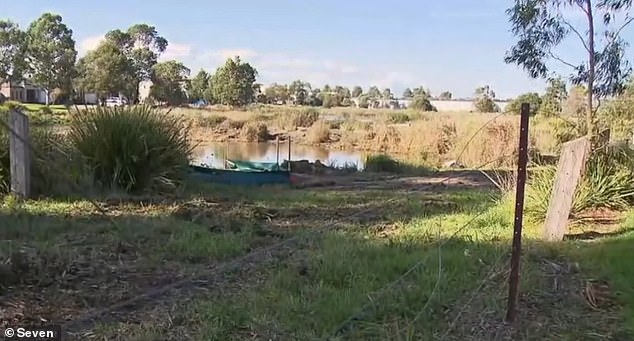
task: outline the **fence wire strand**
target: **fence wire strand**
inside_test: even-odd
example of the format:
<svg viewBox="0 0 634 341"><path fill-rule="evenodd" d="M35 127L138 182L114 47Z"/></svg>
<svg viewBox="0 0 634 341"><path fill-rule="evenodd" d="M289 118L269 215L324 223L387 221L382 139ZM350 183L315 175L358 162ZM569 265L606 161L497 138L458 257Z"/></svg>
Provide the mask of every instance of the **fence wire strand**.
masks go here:
<svg viewBox="0 0 634 341"><path fill-rule="evenodd" d="M134 306L147 299L156 298L174 289L191 285L196 286L199 279L213 277L238 266L248 260L297 241L305 236L296 235L250 252L244 255L223 263L210 269L202 275L185 278L171 284L157 288L127 300L118 302L106 308L87 312L77 318L63 324L64 332L84 327L93 321L111 312ZM431 254L427 255L415 263L396 279L367 296L371 300L337 326L331 335L335 337L343 336L352 330L354 322L361 320L369 307L375 304L388 291L392 289L420 267L426 264ZM442 280L443 267L442 248L483 215L486 211L481 211L441 241L442 218L439 218L437 235L438 273L431 293L422 308L415 316L410 325L416 323L428 308L436 294ZM42 154L34 147L30 141L19 134L6 122L0 119L0 125L27 147L32 154L42 160L47 160L47 157ZM69 174L54 162L48 162L49 170L61 174L64 178L78 193L84 190L73 180ZM88 196L84 198L103 216L108 218L109 223L116 229L120 229L119 225L98 202ZM482 125L468 140L458 155L457 160L460 160L476 136L488 125L504 114L499 114ZM343 217L326 223L311 232L321 233L329 231ZM469 304L485 284L495 267L495 264L476 289L465 306ZM475 168L480 171L486 166L514 155L504 155L495 159L486 162ZM464 306L450 325L443 337L449 334L462 313ZM304 339L286 331L276 330L277 333L299 340ZM371 211L372 206L345 217L350 218ZM450 175L439 182L448 183L456 175ZM384 205L396 202L398 198L391 198L383 203Z"/></svg>

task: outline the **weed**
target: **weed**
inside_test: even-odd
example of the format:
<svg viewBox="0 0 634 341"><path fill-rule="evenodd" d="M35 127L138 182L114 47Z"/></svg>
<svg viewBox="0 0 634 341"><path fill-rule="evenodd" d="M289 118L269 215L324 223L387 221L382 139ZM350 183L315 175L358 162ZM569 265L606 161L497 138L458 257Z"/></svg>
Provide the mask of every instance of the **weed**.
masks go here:
<svg viewBox="0 0 634 341"><path fill-rule="evenodd" d="M389 123L394 124L400 124L409 122L411 120L410 116L403 112L394 112L389 114L386 121Z"/></svg>
<svg viewBox="0 0 634 341"><path fill-rule="evenodd" d="M387 155L383 154L379 154L375 155L368 155L364 161L364 167L365 171L372 172L391 172L396 173L401 170L399 162Z"/></svg>

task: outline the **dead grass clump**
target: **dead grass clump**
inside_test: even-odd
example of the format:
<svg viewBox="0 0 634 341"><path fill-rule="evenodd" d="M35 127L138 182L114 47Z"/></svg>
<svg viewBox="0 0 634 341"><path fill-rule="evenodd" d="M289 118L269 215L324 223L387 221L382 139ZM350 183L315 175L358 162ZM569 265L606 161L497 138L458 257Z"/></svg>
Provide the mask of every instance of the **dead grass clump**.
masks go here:
<svg viewBox="0 0 634 341"><path fill-rule="evenodd" d="M471 142L467 140L463 143L469 143L465 148L463 144L456 152L460 152L464 147L465 150L460 161L467 165L487 168L496 167L504 167L511 166L515 164L518 146L519 131L517 125L509 121L496 121L489 124L485 127L475 136Z"/></svg>
<svg viewBox="0 0 634 341"><path fill-rule="evenodd" d="M250 123L243 126L241 130L241 136L245 141L250 142L263 142L268 141L269 135L268 128L266 124L259 122L261 123Z"/></svg>
<svg viewBox="0 0 634 341"><path fill-rule="evenodd" d="M374 132L373 141L378 150L383 152L394 151L398 149L402 139L400 134L397 129L393 127L385 125L379 125Z"/></svg>
<svg viewBox="0 0 634 341"><path fill-rule="evenodd" d="M238 130L242 130L245 125L245 121L226 119L221 125L222 128L229 130L234 130L232 129Z"/></svg>
<svg viewBox="0 0 634 341"><path fill-rule="evenodd" d="M322 120L319 120L310 127L308 131L308 138L311 143L324 143L330 140L330 125Z"/></svg>
<svg viewBox="0 0 634 341"><path fill-rule="evenodd" d="M278 116L278 126L284 129L289 129L287 130L295 129L300 127L305 128L311 127L320 117L319 111L313 108L303 108L299 109L289 110L287 113L283 113Z"/></svg>

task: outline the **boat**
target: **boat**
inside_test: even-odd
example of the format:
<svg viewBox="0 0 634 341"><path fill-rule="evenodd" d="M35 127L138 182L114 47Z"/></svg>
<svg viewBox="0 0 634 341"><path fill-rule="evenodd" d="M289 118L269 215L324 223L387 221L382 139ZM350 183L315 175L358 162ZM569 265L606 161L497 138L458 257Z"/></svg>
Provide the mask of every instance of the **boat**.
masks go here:
<svg viewBox="0 0 634 341"><path fill-rule="evenodd" d="M237 185L256 185L279 184L291 184L293 180L290 169L290 161L288 162L288 169L283 169L278 162L259 162L229 159L225 158L224 163L224 169L208 167L207 165L190 165L190 171L194 177L204 181L226 184ZM290 150L291 142L289 137L288 142L288 156L290 160L291 154ZM279 138L277 141L277 159L279 162Z"/></svg>
<svg viewBox="0 0 634 341"><path fill-rule="evenodd" d="M291 184L291 172L287 170L282 170L276 163L274 167L260 163L249 166L251 162L245 161L240 161L232 160L236 168L230 169L221 169L202 166L190 165L190 171L193 177L205 181L224 184L239 185L258 185L281 184Z"/></svg>

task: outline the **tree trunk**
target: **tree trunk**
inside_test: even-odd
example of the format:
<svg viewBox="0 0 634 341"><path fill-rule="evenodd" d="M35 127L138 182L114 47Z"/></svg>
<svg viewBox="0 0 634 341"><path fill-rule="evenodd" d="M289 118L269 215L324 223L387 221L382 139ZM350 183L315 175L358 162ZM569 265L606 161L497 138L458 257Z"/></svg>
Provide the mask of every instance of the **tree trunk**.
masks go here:
<svg viewBox="0 0 634 341"><path fill-rule="evenodd" d="M596 61L595 56L594 26L592 0L586 0L586 7L588 23L588 36L589 60L587 98L586 121L588 138L592 141L595 132L594 121L594 113L593 98Z"/></svg>
<svg viewBox="0 0 634 341"><path fill-rule="evenodd" d="M44 88L45 96L45 105L48 106L49 104L49 91L47 87L45 90Z"/></svg>

